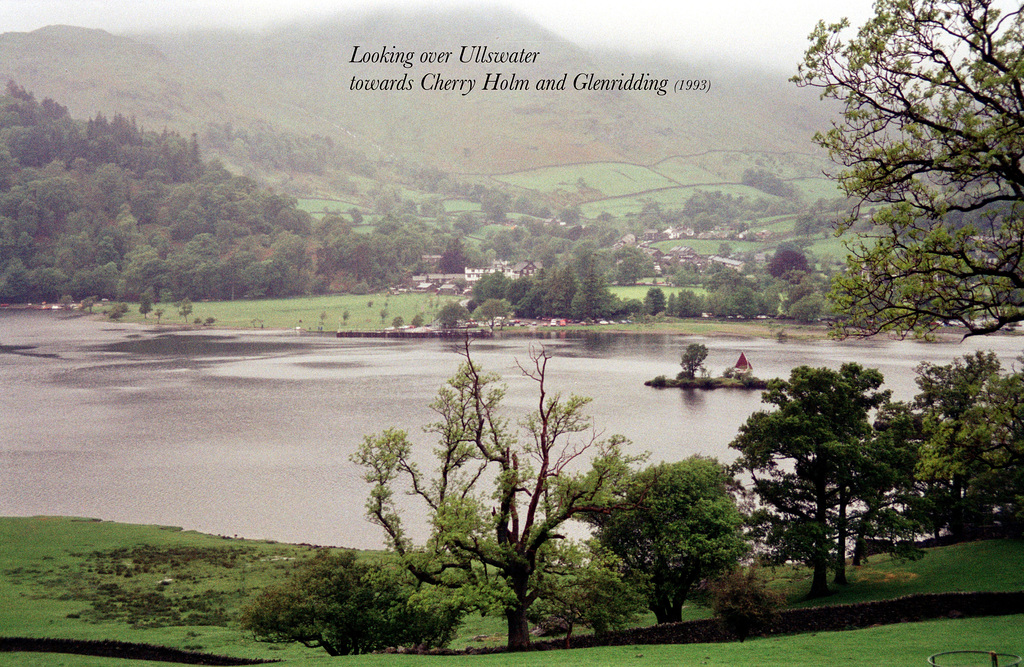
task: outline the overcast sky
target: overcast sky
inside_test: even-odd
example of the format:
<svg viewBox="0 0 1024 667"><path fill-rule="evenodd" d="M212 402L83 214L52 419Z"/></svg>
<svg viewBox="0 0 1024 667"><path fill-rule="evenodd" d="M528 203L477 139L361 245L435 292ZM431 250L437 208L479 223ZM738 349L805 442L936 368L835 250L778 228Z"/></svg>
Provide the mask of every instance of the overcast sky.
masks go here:
<svg viewBox="0 0 1024 667"><path fill-rule="evenodd" d="M488 4L506 6L529 16L549 29L579 43L647 51L666 50L692 55L764 62L792 69L807 45L807 36L820 18L831 22L846 15L858 26L871 15L872 0L736 0L689 2L658 0L494 0ZM298 18L312 18L377 7L427 6L423 0L43 0L0 0L0 32L29 31L48 25L64 24L103 29L116 33L155 28L192 28L205 26L223 28L263 28ZM428 5L487 6L482 2L471 3L467 0L441 0Z"/></svg>

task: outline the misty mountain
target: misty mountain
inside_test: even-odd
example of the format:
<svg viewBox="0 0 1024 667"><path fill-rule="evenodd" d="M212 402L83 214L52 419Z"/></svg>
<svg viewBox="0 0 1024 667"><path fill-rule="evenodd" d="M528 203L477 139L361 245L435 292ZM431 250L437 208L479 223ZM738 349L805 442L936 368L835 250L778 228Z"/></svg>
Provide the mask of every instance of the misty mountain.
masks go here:
<svg viewBox="0 0 1024 667"><path fill-rule="evenodd" d="M827 126L829 109L813 94L796 88L778 75L709 61L700 63L584 49L511 12L455 10L406 12L394 11L354 14L316 23L297 23L258 33L208 31L117 36L98 30L53 26L27 33L0 34L0 80L12 79L38 96L61 100L76 117L87 117L99 112L133 117L141 127L199 135L200 142L212 126L254 130L267 128L301 137L316 135L336 146L374 160L395 158L462 174L511 172L540 166L605 161L650 164L675 156L715 151L813 153L812 133ZM663 96L652 90L574 90L578 74L583 80L668 81L669 89ZM460 62L463 46L469 55L485 52L492 54L535 54L531 62ZM402 82L412 90L353 90L353 80ZM484 84L497 73L505 80L525 81L529 90L483 90ZM409 67L400 62L353 63L353 54L383 55L385 60L412 55ZM679 80L708 81L711 90L700 92L672 91ZM420 63L427 53L450 52L448 63ZM423 90L424 86L462 86L451 90ZM556 90L538 90L538 82L548 82Z"/></svg>

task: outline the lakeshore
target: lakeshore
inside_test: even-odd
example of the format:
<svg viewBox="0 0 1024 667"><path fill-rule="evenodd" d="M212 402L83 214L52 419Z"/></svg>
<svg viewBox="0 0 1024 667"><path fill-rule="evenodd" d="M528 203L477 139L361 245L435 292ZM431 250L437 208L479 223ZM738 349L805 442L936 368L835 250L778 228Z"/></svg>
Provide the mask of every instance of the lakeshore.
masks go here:
<svg viewBox="0 0 1024 667"><path fill-rule="evenodd" d="M129 304L128 312L116 322L149 326L169 330L205 330L272 331L335 335L339 337L379 337L384 332L399 330L390 325L399 317L408 324L418 315L429 317L443 306L444 300L423 294L338 295L279 299L195 302L187 319L179 315L174 304L155 304L153 312L144 316L138 312L138 304ZM831 338L828 323L805 324L785 319L766 319L666 318L661 316L639 321L615 321L602 324L569 323L552 325L550 320L514 320L515 324L494 328L495 336L534 335L538 333L576 335L595 332L623 334L650 334L707 337L727 337L801 341L826 340ZM931 342L959 344L965 333L965 329L951 327L936 331ZM89 312L54 310L65 316L89 315L98 320L109 321L104 314L111 304L99 303ZM40 310L53 310L53 305L40 304L27 306L7 306L0 310L29 308ZM1021 332L1004 332L994 336L1021 336ZM876 340L896 340L891 336L876 336ZM163 311L159 318L154 313L158 310Z"/></svg>

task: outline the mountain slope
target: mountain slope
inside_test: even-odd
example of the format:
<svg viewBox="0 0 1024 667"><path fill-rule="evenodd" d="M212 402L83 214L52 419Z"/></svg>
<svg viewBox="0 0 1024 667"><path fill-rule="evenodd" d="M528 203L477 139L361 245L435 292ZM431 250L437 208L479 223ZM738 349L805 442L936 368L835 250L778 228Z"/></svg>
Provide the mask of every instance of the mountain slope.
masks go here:
<svg viewBox="0 0 1024 667"><path fill-rule="evenodd" d="M363 151L371 159L396 157L460 173L506 173L540 166L602 161L649 164L674 156L721 150L813 153L809 136L827 123L827 108L777 76L718 65L635 58L628 55L585 50L512 13L465 10L392 12L348 15L313 24L294 24L263 33L203 32L125 36L63 26L0 35L0 79L13 79L40 96L64 100L76 116L119 113L135 117L142 126L202 134L210 123L230 123L237 127L271 126L287 132L322 135L343 146ZM604 79L652 78L674 80L685 78L707 79L712 85L708 93L572 90L576 74ZM384 52L453 52L447 64L351 63L356 46L359 54ZM523 64L458 63L461 47L477 45L496 51L537 52L534 62ZM406 79L414 90L352 91L352 79ZM489 73L528 81L531 90L480 90ZM423 90L424 74L428 81L474 80L473 92ZM566 90L536 91L537 80L564 81Z"/></svg>

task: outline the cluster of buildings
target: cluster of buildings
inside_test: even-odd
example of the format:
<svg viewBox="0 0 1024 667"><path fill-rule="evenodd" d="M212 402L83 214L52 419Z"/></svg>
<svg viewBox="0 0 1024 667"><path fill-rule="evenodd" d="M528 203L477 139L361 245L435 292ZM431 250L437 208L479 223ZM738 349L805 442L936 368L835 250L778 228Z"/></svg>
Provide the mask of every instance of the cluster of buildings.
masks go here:
<svg viewBox="0 0 1024 667"><path fill-rule="evenodd" d="M718 264L741 272L745 266L745 262L717 255L702 255L687 245L676 245L665 251L652 245L652 243L682 238L680 230L671 228L662 232L650 231L645 233L643 239L638 242L636 235L628 234L621 238L613 245L613 249L629 246L634 246L650 257L654 264L656 273L660 275L669 272L674 267L689 265L699 270L705 269L713 264ZM686 229L683 233L688 232L692 236L692 229Z"/></svg>
<svg viewBox="0 0 1024 667"><path fill-rule="evenodd" d="M429 273L412 276L412 291L419 292L435 292L441 294L460 294L469 289L485 275L493 273L502 273L511 280L537 275L543 267L540 261L530 261L510 262L495 260L487 267L466 267L463 273L450 274L436 273Z"/></svg>
<svg viewBox="0 0 1024 667"><path fill-rule="evenodd" d="M707 239L743 239L753 237L763 241L771 233L767 231L737 233L731 230L712 230L696 234L691 227L669 227L662 231L646 230L639 240L635 234L626 234L613 245L613 249L632 245L652 258L656 274L668 273L685 264L702 271L715 263L739 271L744 270L745 262L717 255L702 255L687 245L677 245L666 251L654 246L654 243L690 238ZM469 289L485 275L492 273L502 273L512 280L538 274L543 267L540 261L529 261L511 262L496 260L486 267L466 267L463 273L448 274L440 273L423 273L412 277L411 291L458 295ZM423 256L426 262L439 260L441 256Z"/></svg>

